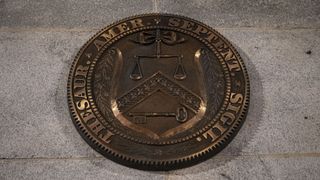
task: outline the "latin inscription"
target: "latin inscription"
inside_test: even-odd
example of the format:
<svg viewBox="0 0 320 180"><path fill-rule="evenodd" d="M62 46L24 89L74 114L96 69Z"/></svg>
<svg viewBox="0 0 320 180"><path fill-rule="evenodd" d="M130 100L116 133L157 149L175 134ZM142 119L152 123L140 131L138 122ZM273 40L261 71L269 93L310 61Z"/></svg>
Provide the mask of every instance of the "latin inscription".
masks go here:
<svg viewBox="0 0 320 180"><path fill-rule="evenodd" d="M249 100L249 80L243 63L235 48L221 35L209 26L185 17L166 14L146 14L131 17L121 20L105 28L89 40L80 51L73 62L68 84L68 99L71 116L82 137L95 149L106 157L126 165L140 169L155 170L168 170L188 166L212 155L225 146L233 137L244 119L247 111ZM207 152L210 147L212 153Z"/></svg>
<svg viewBox="0 0 320 180"><path fill-rule="evenodd" d="M211 128L201 135L206 139L208 139L212 142L219 138L233 123L236 119L236 117L240 110L243 102L243 95L239 93L231 93L229 105L228 103L226 110L221 116L217 123ZM202 141L200 140L203 138L199 137L197 139L198 141Z"/></svg>
<svg viewBox="0 0 320 180"><path fill-rule="evenodd" d="M87 62L87 65L78 65L76 69L73 84L74 96L76 100L75 104L82 120L91 130L95 135L107 143L110 143L110 139L113 134L104 127L95 116L90 106L86 93L86 78L89 67ZM169 18L166 25L172 27L184 29L192 32L205 39L215 47L222 57L231 73L233 77L235 72L241 72L241 67L234 53L234 50L229 47L217 34L206 27L184 19L176 18ZM202 141L201 137L214 141L222 135L234 122L241 108L243 101L243 96L241 93L231 92L230 101L225 111L221 116L218 122L210 129L197 138L198 141ZM117 25L107 30L92 42L98 52L108 42L120 34L133 29L145 26L145 24L150 25L150 22L146 23L139 18L137 18Z"/></svg>
<svg viewBox="0 0 320 180"><path fill-rule="evenodd" d="M241 69L239 63L236 58L232 49L230 49L226 43L218 36L207 28L190 21L184 19L176 18L170 18L168 21L168 26L181 28L186 30L191 31L203 38L207 40L209 43L213 44L218 51L222 56L228 67L230 71L241 71Z"/></svg>
<svg viewBox="0 0 320 180"><path fill-rule="evenodd" d="M113 133L106 129L101 123L95 116L90 106L90 104L87 97L86 90L86 79L89 68L89 66L78 65L76 69L74 78L73 83L73 87L75 102L76 109L78 110L80 117L85 125L90 129L92 133L98 137L103 141L107 143L111 143L111 136L113 136Z"/></svg>
<svg viewBox="0 0 320 180"><path fill-rule="evenodd" d="M113 38L122 33L131 29L133 29L139 27L143 27L144 25L142 19L138 18L125 22L124 22L114 27L107 30L96 39L93 43L97 49L98 52L108 41L109 41Z"/></svg>

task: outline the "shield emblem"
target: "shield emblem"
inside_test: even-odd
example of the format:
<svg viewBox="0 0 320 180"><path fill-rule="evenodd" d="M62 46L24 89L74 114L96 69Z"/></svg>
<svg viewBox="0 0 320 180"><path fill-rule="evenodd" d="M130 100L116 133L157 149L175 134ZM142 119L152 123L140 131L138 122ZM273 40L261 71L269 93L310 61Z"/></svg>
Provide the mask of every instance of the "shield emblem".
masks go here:
<svg viewBox="0 0 320 180"><path fill-rule="evenodd" d="M115 43L114 47L120 46L124 49L117 49L117 59L115 62L115 73L112 81L111 94L111 101L113 114L123 125L133 130L146 135L154 139L160 139L170 137L178 134L190 128L201 119L205 112L206 108L206 96L204 82L204 77L200 60L200 43L193 39L188 39L188 37L178 32L158 28L153 30L143 31L129 36L129 41L120 41ZM189 46L186 52L185 46ZM198 42L199 46L195 46Z"/></svg>
<svg viewBox="0 0 320 180"><path fill-rule="evenodd" d="M221 34L204 24L186 17L174 15L156 13L133 16L117 22L103 29L89 40L80 50L71 66L67 91L70 114L77 129L84 139L91 146L103 155L121 164L131 167L148 170L169 170L185 167L205 159L217 153L226 146L238 131L245 119L249 103L249 80L243 61L233 46Z"/></svg>

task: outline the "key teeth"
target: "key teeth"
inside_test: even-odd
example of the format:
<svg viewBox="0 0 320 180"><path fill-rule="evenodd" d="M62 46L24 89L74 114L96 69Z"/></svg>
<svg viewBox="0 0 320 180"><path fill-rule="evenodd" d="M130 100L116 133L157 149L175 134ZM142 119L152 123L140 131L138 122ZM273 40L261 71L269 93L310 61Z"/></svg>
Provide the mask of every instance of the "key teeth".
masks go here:
<svg viewBox="0 0 320 180"><path fill-rule="evenodd" d="M178 107L176 111L177 112L129 112L128 115L134 118L134 120L136 124L146 123L147 116L148 117L175 117L178 122L182 123L187 121L188 117L188 113L185 107ZM142 121L144 122L139 122Z"/></svg>

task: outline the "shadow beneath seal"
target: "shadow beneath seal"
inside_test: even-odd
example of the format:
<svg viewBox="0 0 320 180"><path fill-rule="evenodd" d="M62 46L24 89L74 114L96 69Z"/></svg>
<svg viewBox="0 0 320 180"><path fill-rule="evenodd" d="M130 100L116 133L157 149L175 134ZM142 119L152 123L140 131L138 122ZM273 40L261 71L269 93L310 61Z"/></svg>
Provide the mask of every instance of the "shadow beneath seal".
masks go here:
<svg viewBox="0 0 320 180"><path fill-rule="evenodd" d="M264 101L263 88L261 80L259 73L256 69L254 64L245 53L240 48L236 46L232 43L242 58L247 69L249 75L250 85L250 100L248 113L245 121L238 133L230 143L219 153L213 157L201 163L191 167L183 169L178 170L170 171L170 174L181 175L183 176L189 174L196 174L217 168L225 165L229 162L236 159L240 156L245 153L244 148L249 147L250 143L254 138L258 130L261 123L261 119L264 107Z"/></svg>
<svg viewBox="0 0 320 180"><path fill-rule="evenodd" d="M61 62L59 62L59 77L57 77L57 83L55 88L54 107L55 119L55 124L59 125L59 130L56 131L56 133L60 133L59 136L63 140L64 146L59 157L74 159L77 158L87 159L92 157L94 158L101 157L92 149L87 144L81 137L74 126L70 115L69 110L67 99L67 85L70 68L73 61L81 47L81 46L86 40L86 38L91 36L94 33L90 31L83 32L79 32L65 33L69 36L64 36L56 42L57 49L63 49L63 53L59 54L58 55Z"/></svg>
<svg viewBox="0 0 320 180"><path fill-rule="evenodd" d="M75 158L92 157L96 157L93 150L92 152L89 148L84 148L87 144L84 142L74 126L70 116L68 104L67 99L67 84L69 72L74 58L76 56L74 52L70 59L63 61L63 65L60 72L55 94L55 106L54 110L58 121L57 123L61 125L62 132L60 131L62 137L67 141L66 148L73 152L67 152L67 154L60 156L70 156L67 158Z"/></svg>

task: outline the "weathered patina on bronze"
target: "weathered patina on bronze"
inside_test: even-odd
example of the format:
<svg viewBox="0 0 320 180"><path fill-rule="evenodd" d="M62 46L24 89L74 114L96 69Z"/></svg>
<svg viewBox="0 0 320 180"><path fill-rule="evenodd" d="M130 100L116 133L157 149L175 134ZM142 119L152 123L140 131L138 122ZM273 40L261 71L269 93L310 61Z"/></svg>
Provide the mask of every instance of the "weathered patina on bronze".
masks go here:
<svg viewBox="0 0 320 180"><path fill-rule="evenodd" d="M84 139L95 149L106 157L124 165L139 169L152 170L169 170L189 166L204 160L219 152L222 148L226 146L239 129L245 118L249 102L249 81L244 64L239 55L231 44L218 32L199 22L185 17L165 14L146 14L127 18L117 22L103 29L94 36L81 48L72 65L68 82L68 97L70 110L73 122Z"/></svg>

